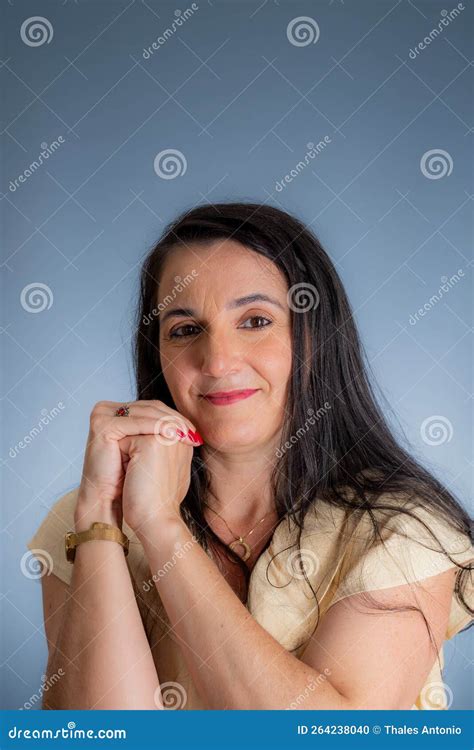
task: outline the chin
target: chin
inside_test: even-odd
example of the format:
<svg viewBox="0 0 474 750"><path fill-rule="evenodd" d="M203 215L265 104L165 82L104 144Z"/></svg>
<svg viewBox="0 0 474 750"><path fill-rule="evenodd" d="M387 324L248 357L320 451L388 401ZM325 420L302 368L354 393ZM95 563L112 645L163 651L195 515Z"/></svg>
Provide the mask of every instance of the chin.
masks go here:
<svg viewBox="0 0 474 750"><path fill-rule="evenodd" d="M265 438L260 431L256 432L253 425L251 425L252 429L248 429L248 426L244 426L238 427L227 424L220 429L215 428L201 433L206 444L216 450L230 450L247 449L251 446L256 446L265 442Z"/></svg>

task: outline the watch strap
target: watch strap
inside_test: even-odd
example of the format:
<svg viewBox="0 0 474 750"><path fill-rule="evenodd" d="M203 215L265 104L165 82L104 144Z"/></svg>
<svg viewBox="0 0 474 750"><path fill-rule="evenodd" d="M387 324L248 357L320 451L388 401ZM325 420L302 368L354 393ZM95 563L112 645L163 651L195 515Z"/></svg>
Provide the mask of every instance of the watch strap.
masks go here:
<svg viewBox="0 0 474 750"><path fill-rule="evenodd" d="M75 559L76 547L83 542L93 540L98 540L115 541L122 545L124 549L125 556L127 556L129 551L129 538L116 526L98 521L92 523L89 529L80 532L68 531L65 535L65 550L66 558L69 562L73 563Z"/></svg>

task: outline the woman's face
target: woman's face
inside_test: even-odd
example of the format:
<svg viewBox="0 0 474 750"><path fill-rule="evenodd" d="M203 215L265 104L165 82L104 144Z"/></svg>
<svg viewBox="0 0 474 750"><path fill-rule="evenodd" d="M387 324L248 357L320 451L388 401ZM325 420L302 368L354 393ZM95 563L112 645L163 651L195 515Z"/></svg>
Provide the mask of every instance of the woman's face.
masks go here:
<svg viewBox="0 0 474 750"><path fill-rule="evenodd" d="M272 262L232 240L219 240L208 244L175 248L166 261L159 289L160 317L160 359L163 372L177 410L193 422L207 444L217 450L238 449L264 445L277 436L284 420L292 358L292 347L286 278ZM204 397L213 392L244 390L255 389L249 397L223 403ZM248 295L264 295L270 299L244 300Z"/></svg>

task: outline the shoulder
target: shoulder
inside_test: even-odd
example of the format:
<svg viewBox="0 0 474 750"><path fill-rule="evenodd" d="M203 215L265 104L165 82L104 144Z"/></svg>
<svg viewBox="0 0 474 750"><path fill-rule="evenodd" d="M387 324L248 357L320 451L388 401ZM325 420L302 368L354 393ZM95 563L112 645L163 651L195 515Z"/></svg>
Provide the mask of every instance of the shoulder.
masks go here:
<svg viewBox="0 0 474 750"><path fill-rule="evenodd" d="M468 597L474 596L473 574L474 548L469 533L440 511L426 507L418 496L409 498L407 494L383 493L370 506L362 504L347 491L341 503L327 501L318 498L305 514L301 533L298 523L286 518L277 528L269 550L269 561L276 554L285 565L269 566L269 573L283 567L285 576L296 568L306 571L312 584L316 584L320 593L335 594L339 598L366 591L402 586L424 580L453 568L464 575L463 582Z"/></svg>
<svg viewBox="0 0 474 750"><path fill-rule="evenodd" d="M74 529L74 515L79 487L77 487L64 494L54 502L33 535L27 543L29 553L25 558L25 563L30 572L32 577L38 578L53 573L63 581L69 584L72 574L72 565L66 560L65 553L64 536L66 532Z"/></svg>
<svg viewBox="0 0 474 750"><path fill-rule="evenodd" d="M462 589L462 596L468 607L472 607L474 596L474 547L468 531L436 509L429 508L417 497L407 499L406 495L392 493L380 497L372 510L359 513L342 558L337 588L332 599L332 603L351 595L411 585L419 589L429 586L429 578L435 586L436 578L450 581L450 577L440 575L450 570ZM453 634L469 623L471 618L466 607L461 605L458 597L453 593L448 631Z"/></svg>
<svg viewBox="0 0 474 750"><path fill-rule="evenodd" d="M408 502L407 495L382 494L372 507L364 507L349 493L345 493L346 503L329 502L318 497L305 514L301 530L297 523L288 517L284 518L276 529L270 545L258 561L252 573L249 590L249 609L266 628L282 637L283 620L285 614L285 632L293 632L284 642L293 645L303 629L295 626L294 618L305 612L305 626L314 626L314 620L339 600L360 593L374 591L393 602L395 587L415 587L412 592L421 594L421 586L428 588L442 584L449 589L455 576L459 576L452 598L447 637L451 637L468 624L471 618L466 607L460 603L457 593L457 584L462 582L463 598L471 607L474 603L474 549L469 535L439 513L427 509L419 498L413 498ZM407 597L407 589L400 589L400 596Z"/></svg>

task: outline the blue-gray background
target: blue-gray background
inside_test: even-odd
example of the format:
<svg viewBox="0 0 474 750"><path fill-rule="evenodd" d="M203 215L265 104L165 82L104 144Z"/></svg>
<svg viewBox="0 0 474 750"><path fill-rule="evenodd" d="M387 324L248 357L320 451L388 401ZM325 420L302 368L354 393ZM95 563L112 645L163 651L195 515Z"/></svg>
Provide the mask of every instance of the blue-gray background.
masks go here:
<svg viewBox="0 0 474 750"><path fill-rule="evenodd" d="M141 260L168 220L183 209L205 201L244 199L279 205L311 224L333 259L349 293L375 374L416 454L439 475L468 507L472 486L472 412L470 343L472 160L472 8L470 4L423 50L409 54L456 4L399 0L346 2L198 2L198 9L147 60L142 52L172 25L177 6L163 1L12 2L3 4L2 91L2 193L4 277L3 380L3 583L2 706L18 709L39 687L46 662L39 581L31 581L19 571L25 545L55 500L80 480L89 413L97 399L126 400L134 393L130 352L131 320ZM467 632L445 645L445 680L453 695L452 708L469 708L472 643ZM19 32L25 19L38 15L48 19L54 32L49 42L30 47ZM298 16L308 16L318 23L318 40L298 46L287 37L287 25ZM168 148L180 151L187 167L172 179L161 178L154 168L155 155ZM11 455L13 449L59 401L66 407L27 447ZM21 297L24 288L44 283L48 307L34 314ZM325 135L331 142L279 191L276 186ZM17 180L42 149L60 136L65 142L23 182ZM431 150L441 151L440 169L421 167ZM439 295L443 277L458 279ZM421 427L434 421L435 429L427 434ZM411 318L424 305L425 315Z"/></svg>

